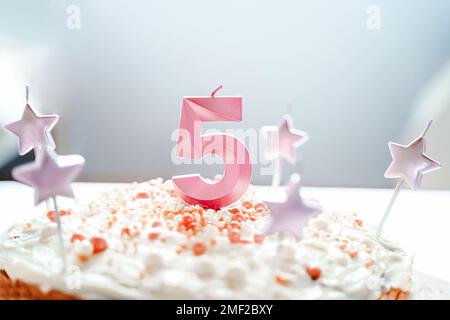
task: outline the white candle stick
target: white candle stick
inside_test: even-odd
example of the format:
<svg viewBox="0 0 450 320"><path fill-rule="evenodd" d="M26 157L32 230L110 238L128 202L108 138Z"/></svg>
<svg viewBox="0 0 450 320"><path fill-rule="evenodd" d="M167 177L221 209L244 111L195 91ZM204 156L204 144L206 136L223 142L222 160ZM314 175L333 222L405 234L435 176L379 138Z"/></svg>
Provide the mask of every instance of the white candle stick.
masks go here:
<svg viewBox="0 0 450 320"><path fill-rule="evenodd" d="M278 157L278 158L274 160L274 170L272 178L272 187L276 187L275 188L280 186L282 175L282 163L283 161L281 157Z"/></svg>
<svg viewBox="0 0 450 320"><path fill-rule="evenodd" d="M395 188L388 205L385 211L382 219L377 229L377 234L376 232L377 237L380 237L385 223L394 204L402 186L405 180L401 179L397 181L397 183Z"/></svg>
<svg viewBox="0 0 450 320"><path fill-rule="evenodd" d="M55 196L52 197L54 209L54 216L57 224L58 232L58 237L60 249L60 253L63 261L63 265L62 272L66 272L65 271L67 267L67 258L66 258L64 242L62 234L63 234L59 209L58 208L57 201Z"/></svg>

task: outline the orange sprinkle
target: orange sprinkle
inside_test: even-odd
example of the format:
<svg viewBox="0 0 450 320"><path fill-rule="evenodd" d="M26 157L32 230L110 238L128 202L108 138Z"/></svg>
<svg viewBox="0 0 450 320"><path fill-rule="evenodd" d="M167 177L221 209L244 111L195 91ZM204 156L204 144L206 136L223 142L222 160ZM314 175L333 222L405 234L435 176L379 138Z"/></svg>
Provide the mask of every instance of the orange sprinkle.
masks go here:
<svg viewBox="0 0 450 320"><path fill-rule="evenodd" d="M78 240L78 241L82 241L86 239L85 238L84 236L80 234L74 233L71 238L70 242L72 243Z"/></svg>
<svg viewBox="0 0 450 320"><path fill-rule="evenodd" d="M156 240L159 236L159 232L150 232L148 235L148 239L152 240Z"/></svg>
<svg viewBox="0 0 450 320"><path fill-rule="evenodd" d="M136 195L136 199L148 199L149 197L149 195L145 192L141 192Z"/></svg>
<svg viewBox="0 0 450 320"><path fill-rule="evenodd" d="M152 223L152 227L155 228L160 226L163 224L159 221L155 221Z"/></svg>
<svg viewBox="0 0 450 320"><path fill-rule="evenodd" d="M255 234L254 237L254 242L259 244L263 242L264 238L263 235L259 234Z"/></svg>
<svg viewBox="0 0 450 320"><path fill-rule="evenodd" d="M193 223L193 219L191 215L190 214L186 214L185 216L184 214L182 221L183 225L188 226Z"/></svg>
<svg viewBox="0 0 450 320"><path fill-rule="evenodd" d="M131 233L129 228L127 227L123 228L121 231L121 235L124 236L124 235L131 236Z"/></svg>
<svg viewBox="0 0 450 320"><path fill-rule="evenodd" d="M321 273L321 270L318 268L306 268L307 273L308 273L312 280L316 280L320 277Z"/></svg>
<svg viewBox="0 0 450 320"><path fill-rule="evenodd" d="M352 258L356 258L358 256L358 252L356 251L353 251L349 252L350 257Z"/></svg>
<svg viewBox="0 0 450 320"><path fill-rule="evenodd" d="M242 211L238 208L233 208L228 211L233 214L239 213Z"/></svg>
<svg viewBox="0 0 450 320"><path fill-rule="evenodd" d="M100 253L104 251L108 248L108 244L107 244L106 240L100 237L92 237L90 240L90 241L93 246L93 253L94 255Z"/></svg>
<svg viewBox="0 0 450 320"><path fill-rule="evenodd" d="M89 258L89 257L85 255L79 255L78 258L81 262L85 262L90 259Z"/></svg>
<svg viewBox="0 0 450 320"><path fill-rule="evenodd" d="M281 275L277 275L276 277L276 281L278 284L286 286L290 284L289 280L288 280L282 276Z"/></svg>
<svg viewBox="0 0 450 320"><path fill-rule="evenodd" d="M232 220L241 221L245 220L244 219L244 215L240 213L237 213L233 215Z"/></svg>
<svg viewBox="0 0 450 320"><path fill-rule="evenodd" d="M363 221L359 219L355 219L354 221L354 225L357 226L362 227L363 225Z"/></svg>
<svg viewBox="0 0 450 320"><path fill-rule="evenodd" d="M204 210L203 208L194 208L196 209L192 209L191 212L192 214L196 214L201 215L203 214Z"/></svg>
<svg viewBox="0 0 450 320"><path fill-rule="evenodd" d="M230 231L229 230L228 235L229 239L231 243L238 243L240 242L240 238L241 236L239 231L234 229Z"/></svg>
<svg viewBox="0 0 450 320"><path fill-rule="evenodd" d="M243 207L247 209L251 209L253 206L253 204L249 201L244 201L242 204Z"/></svg>
<svg viewBox="0 0 450 320"><path fill-rule="evenodd" d="M55 222L56 221L55 212L52 210L47 213L47 218L53 222ZM67 215L69 215L71 212L72 211L60 210L59 209L59 214L61 217Z"/></svg>
<svg viewBox="0 0 450 320"><path fill-rule="evenodd" d="M231 228L236 229L240 229L240 223L236 221L232 221L230 225L231 225Z"/></svg>
<svg viewBox="0 0 450 320"><path fill-rule="evenodd" d="M193 249L193 253L197 256L204 254L207 248L207 246L202 242L198 242L194 244Z"/></svg>

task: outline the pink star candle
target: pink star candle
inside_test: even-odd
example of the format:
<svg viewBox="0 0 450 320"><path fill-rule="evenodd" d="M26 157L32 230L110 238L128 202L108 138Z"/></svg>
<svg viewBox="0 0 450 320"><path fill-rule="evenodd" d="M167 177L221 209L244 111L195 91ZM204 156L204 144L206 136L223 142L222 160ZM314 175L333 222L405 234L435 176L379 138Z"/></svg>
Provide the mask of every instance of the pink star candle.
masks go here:
<svg viewBox="0 0 450 320"><path fill-rule="evenodd" d="M64 156L58 156L52 149L45 148L35 162L27 164L14 168L12 173L14 178L18 181L30 186L34 188L35 192L35 206L43 201L57 196L74 197L71 185L71 183L78 175L81 171L84 165L84 158L78 155Z"/></svg>
<svg viewBox="0 0 450 320"><path fill-rule="evenodd" d="M292 118L289 114L285 114L279 126L267 126L262 129L266 137L268 143L268 147L265 155L268 160L275 160L275 166L272 181L272 186L277 187L280 185L282 173L282 160L284 159L293 164L296 160L296 156L295 149L306 143L309 139L309 135L305 132L298 130L294 128Z"/></svg>
<svg viewBox="0 0 450 320"><path fill-rule="evenodd" d="M271 214L263 230L264 235L268 235L277 232L287 232L293 234L297 239L301 239L303 235L303 228L310 219L318 215L321 210L321 208L318 203L312 200L307 200L303 199L300 193L301 181L299 174L293 174L291 177L290 182L286 189L286 200L283 202L267 202Z"/></svg>
<svg viewBox="0 0 450 320"><path fill-rule="evenodd" d="M393 194L386 210L377 230L377 235L380 236L382 232L383 227L399 193L402 186L405 182L411 189L416 190L419 188L422 180L423 174L441 168L440 164L426 155L426 147L425 136L433 121L430 121L422 134L407 145L403 145L391 142L388 144L391 155L393 159L385 174L385 178L395 178L399 179L397 183Z"/></svg>
<svg viewBox="0 0 450 320"><path fill-rule="evenodd" d="M58 228L58 232L60 248L63 264L63 270L66 270L66 259L60 216L57 204L56 196L73 197L73 192L71 186L71 182L75 179L82 169L85 161L83 157L77 155L60 157L50 148L46 148L40 151L40 154L34 162L17 167L12 172L14 179L34 188L35 192L35 203L36 205L43 201L51 198L53 202L56 221Z"/></svg>
<svg viewBox="0 0 450 320"><path fill-rule="evenodd" d="M223 87L219 86L209 97L183 97L177 149L177 156L193 159L200 159L208 155L215 155L221 157L224 163L224 173L219 181L210 181L205 179L198 174L176 176L172 178L176 189L181 198L191 204L198 204L204 207L216 209L226 206L238 200L246 191L251 180L252 170L250 155L245 145L234 136L227 134L202 134L202 126L204 122L224 121L229 122L240 122L242 118L242 97L218 97L214 95Z"/></svg>
<svg viewBox="0 0 450 320"><path fill-rule="evenodd" d="M24 155L33 149L38 150L48 146L54 149L55 148L55 144L50 132L53 128L59 119L58 115L40 115L33 109L29 103L29 86L26 86L26 104L21 119L15 122L6 125L5 128L19 137L19 154Z"/></svg>

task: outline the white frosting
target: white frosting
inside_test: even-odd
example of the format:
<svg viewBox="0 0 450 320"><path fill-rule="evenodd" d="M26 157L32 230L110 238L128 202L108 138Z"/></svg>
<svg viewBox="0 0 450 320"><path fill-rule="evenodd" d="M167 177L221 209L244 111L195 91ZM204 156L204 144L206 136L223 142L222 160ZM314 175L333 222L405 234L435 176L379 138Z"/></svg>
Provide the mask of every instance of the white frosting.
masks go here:
<svg viewBox="0 0 450 320"><path fill-rule="evenodd" d="M82 207L74 208L62 218L68 267L65 274L61 274L62 262L59 249L56 225L46 216L12 226L0 239L0 269L4 269L10 277L39 285L43 291L56 289L85 298L150 299L182 298L205 299L374 299L392 288L410 291L412 259L394 244L380 241L374 237L374 229L365 227L355 214L335 213L322 213L306 226L304 239L298 241L288 235L272 235L258 242L267 213L255 199L250 191L234 208L239 208L244 220L237 229L234 221L236 212L227 207L218 211L206 210L202 213L194 212L190 216L198 222L195 234L182 228L183 215L176 212L201 211L198 206L188 206L175 196L171 182L158 179L140 184L131 184L128 188L106 193L99 199ZM100 237L108 243L108 249L94 255L91 237ZM87 239L71 241L73 233L82 235ZM253 203L253 207L245 209L241 206L245 200ZM312 278L319 270L321 275L316 279ZM239 236L236 244L236 230ZM144 197L136 196L145 192Z"/></svg>

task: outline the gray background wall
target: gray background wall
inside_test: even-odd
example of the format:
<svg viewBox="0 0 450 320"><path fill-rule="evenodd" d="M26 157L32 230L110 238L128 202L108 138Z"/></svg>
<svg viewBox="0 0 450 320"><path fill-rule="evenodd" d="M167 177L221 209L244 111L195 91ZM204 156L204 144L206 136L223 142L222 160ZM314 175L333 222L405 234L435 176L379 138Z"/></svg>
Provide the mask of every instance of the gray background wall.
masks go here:
<svg viewBox="0 0 450 320"><path fill-rule="evenodd" d="M83 180L143 180L156 176L169 177L176 174L198 172L209 174L220 171L220 167L175 166L169 158L174 142L170 140L171 132L178 126L181 98L186 95L208 95L217 84L224 83L223 94L244 96L244 122L214 127L220 128L255 128L278 123L288 104L293 106L292 116L297 127L310 133L312 140L301 149L304 161L288 167L289 171L300 170L307 185L383 187L391 184L382 176L390 160L386 142L400 138L404 127L414 110L415 99L450 57L450 2L413 0L377 1L352 0L344 1L268 1L254 0L202 1L84 0L62 1L58 0L10 1L0 0L0 56L3 60L0 76L1 125L19 116L23 107L23 84L28 81L32 87L32 101L38 109L60 113L62 117L57 129L58 149L61 153L82 153L88 160ZM376 4L381 9L381 29L372 31L367 28L367 6ZM67 29L67 6L77 4L81 10L81 30ZM0 137L0 159L12 158L11 147L15 142L14 137L1 132ZM254 183L269 183L270 177L260 176L256 165Z"/></svg>

